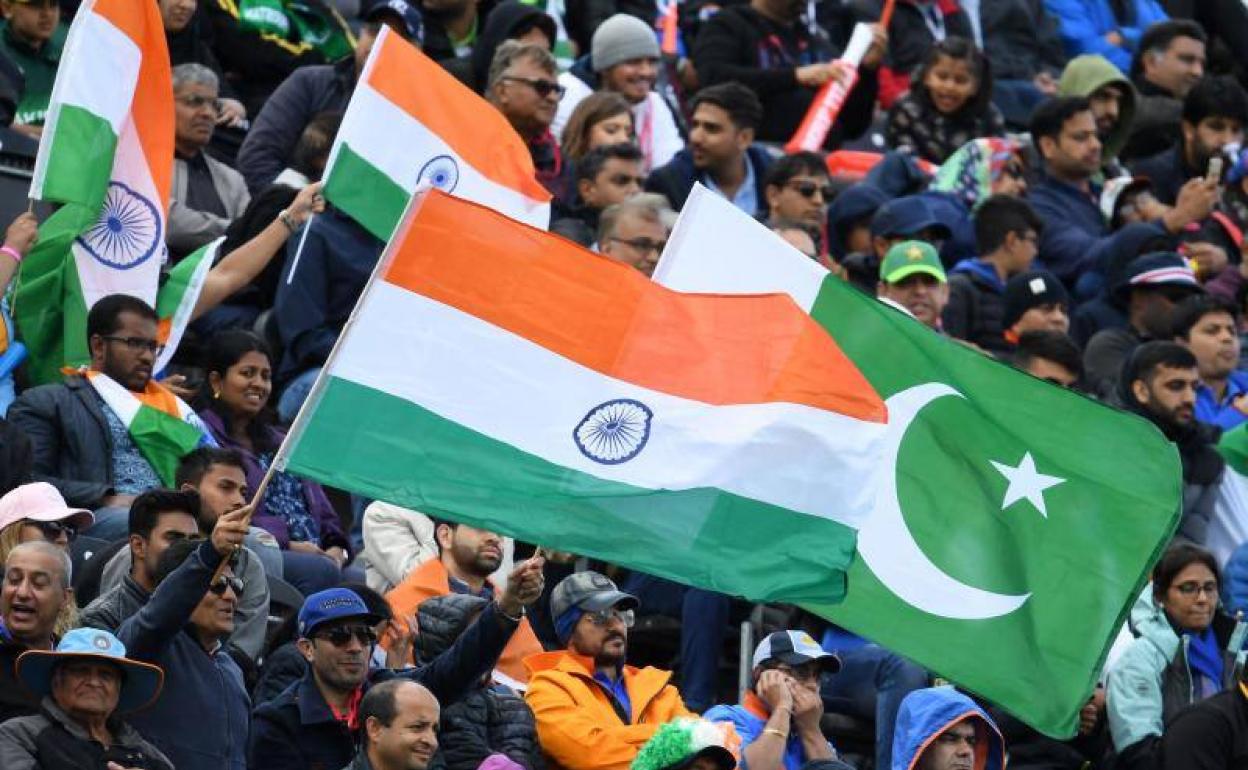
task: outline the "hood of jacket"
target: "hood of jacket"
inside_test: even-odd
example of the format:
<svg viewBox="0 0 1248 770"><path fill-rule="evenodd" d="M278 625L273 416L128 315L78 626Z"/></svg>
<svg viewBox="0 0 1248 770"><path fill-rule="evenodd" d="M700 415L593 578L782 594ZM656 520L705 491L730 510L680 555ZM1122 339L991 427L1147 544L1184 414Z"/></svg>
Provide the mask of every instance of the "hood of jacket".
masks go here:
<svg viewBox="0 0 1248 770"><path fill-rule="evenodd" d="M851 227L855 222L865 219L891 198L887 194L874 185L863 183L858 183L840 192L829 205L827 213L829 250L832 255L838 259L846 256L846 247L845 240Z"/></svg>
<svg viewBox="0 0 1248 770"><path fill-rule="evenodd" d="M929 186L930 190L949 193L957 197L971 210L992 194L993 183L1000 177L1010 159L1022 151L1022 145L1014 139L991 137L973 140L962 146L941 165Z"/></svg>
<svg viewBox="0 0 1248 770"><path fill-rule="evenodd" d="M474 595L452 593L430 598L421 603L417 611L419 634L417 641L419 665L427 663L452 646L456 640L485 607L489 603L484 599Z"/></svg>
<svg viewBox="0 0 1248 770"><path fill-rule="evenodd" d="M1106 58L1095 54L1085 54L1074 58L1068 63L1059 80L1058 92L1060 96L1078 96L1087 97L1100 88L1111 83L1121 85L1125 94L1118 121L1110 135L1104 143L1103 156L1105 160L1115 158L1127 142L1135 113L1137 96L1135 89L1128 78Z"/></svg>
<svg viewBox="0 0 1248 770"><path fill-rule="evenodd" d="M974 770L1003 770L1005 753L1004 739L993 719L970 698L951 687L946 686L916 690L907 695L901 705L897 718L893 746L892 770L914 770L922 754L938 735L964 720L975 719L979 722L980 739L975 750Z"/></svg>
<svg viewBox="0 0 1248 770"><path fill-rule="evenodd" d="M497 48L505 41L512 38L516 30L526 26L541 28L549 37L553 44L556 37L556 30L554 20L536 7L514 0L507 0L491 10L475 43L471 55L471 63L474 87L480 92L486 88L489 67Z"/></svg>
<svg viewBox="0 0 1248 770"><path fill-rule="evenodd" d="M1167 618L1163 609L1155 600L1151 582L1145 587L1134 603L1129 613L1128 623L1131 631L1136 637L1145 639L1169 660L1173 659L1180 644L1180 638Z"/></svg>
<svg viewBox="0 0 1248 770"><path fill-rule="evenodd" d="M1003 292L1005 284L998 275L993 265L980 259L963 259L957 263L950 272L954 273L967 274L974 281L999 293Z"/></svg>

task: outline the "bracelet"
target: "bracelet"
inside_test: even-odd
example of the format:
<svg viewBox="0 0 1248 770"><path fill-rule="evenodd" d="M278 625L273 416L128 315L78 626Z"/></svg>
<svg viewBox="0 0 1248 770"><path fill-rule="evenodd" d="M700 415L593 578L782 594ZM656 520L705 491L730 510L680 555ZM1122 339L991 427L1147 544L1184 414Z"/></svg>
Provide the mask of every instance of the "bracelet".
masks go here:
<svg viewBox="0 0 1248 770"><path fill-rule="evenodd" d="M0 252L9 256L17 263L20 265L23 258L22 254L12 247L6 244L0 247Z"/></svg>
<svg viewBox="0 0 1248 770"><path fill-rule="evenodd" d="M298 226L295 223L288 210L284 209L279 212L278 217L279 221L293 234L298 230Z"/></svg>
<svg viewBox="0 0 1248 770"><path fill-rule="evenodd" d="M778 729L772 728L765 728L763 731L764 734L772 734L777 736L783 740L788 741L788 734Z"/></svg>
<svg viewBox="0 0 1248 770"><path fill-rule="evenodd" d="M522 605L520 609L519 615L514 617L508 614L502 609L501 605L496 605L499 614L506 619L518 624L525 616L525 609Z"/></svg>

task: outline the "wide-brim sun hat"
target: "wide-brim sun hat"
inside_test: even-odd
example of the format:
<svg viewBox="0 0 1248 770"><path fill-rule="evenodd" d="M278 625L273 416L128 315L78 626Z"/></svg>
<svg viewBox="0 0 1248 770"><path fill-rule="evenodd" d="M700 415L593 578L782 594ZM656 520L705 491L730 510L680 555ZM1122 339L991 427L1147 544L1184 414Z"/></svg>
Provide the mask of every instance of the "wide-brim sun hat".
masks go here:
<svg viewBox="0 0 1248 770"><path fill-rule="evenodd" d="M163 686L164 674L161 667L127 658L124 644L108 631L92 628L78 628L67 632L54 650L29 650L19 657L16 664L17 679L31 692L41 697L51 696L53 671L59 665L78 660L104 662L118 667L122 674L117 713L128 713L141 710L151 705L158 698Z"/></svg>

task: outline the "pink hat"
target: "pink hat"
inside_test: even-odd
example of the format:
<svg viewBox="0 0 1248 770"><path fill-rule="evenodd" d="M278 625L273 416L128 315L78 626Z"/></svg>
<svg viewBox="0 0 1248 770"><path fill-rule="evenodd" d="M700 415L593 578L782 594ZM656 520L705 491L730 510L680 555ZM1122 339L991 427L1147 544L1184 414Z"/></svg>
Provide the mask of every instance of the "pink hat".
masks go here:
<svg viewBox="0 0 1248 770"><path fill-rule="evenodd" d="M73 517L72 525L80 532L94 524L94 516L89 510L75 508L70 508L58 490L47 482L33 482L16 487L0 498L0 531L23 520L47 521L57 521Z"/></svg>

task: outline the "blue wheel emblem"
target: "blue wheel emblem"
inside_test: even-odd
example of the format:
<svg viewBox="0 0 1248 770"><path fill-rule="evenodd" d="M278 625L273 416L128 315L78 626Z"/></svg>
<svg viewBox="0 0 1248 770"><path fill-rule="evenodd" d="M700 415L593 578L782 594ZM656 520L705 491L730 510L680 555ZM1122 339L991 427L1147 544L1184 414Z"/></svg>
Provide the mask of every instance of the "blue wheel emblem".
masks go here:
<svg viewBox="0 0 1248 770"><path fill-rule="evenodd" d="M459 168L456 160L449 155L440 155L429 160L421 169L418 176L417 183L427 182L439 190L449 193L453 191L459 182Z"/></svg>
<svg viewBox="0 0 1248 770"><path fill-rule="evenodd" d="M573 432L573 438L581 452L588 458L601 464L612 465L624 463L638 455L648 442L653 414L650 408L638 401L630 399L617 399L595 406L577 426Z"/></svg>
<svg viewBox="0 0 1248 770"><path fill-rule="evenodd" d="M75 240L94 259L107 266L122 270L132 269L144 263L155 254L162 243L161 224L157 208L153 203L123 183L112 181L109 185L99 219Z"/></svg>

